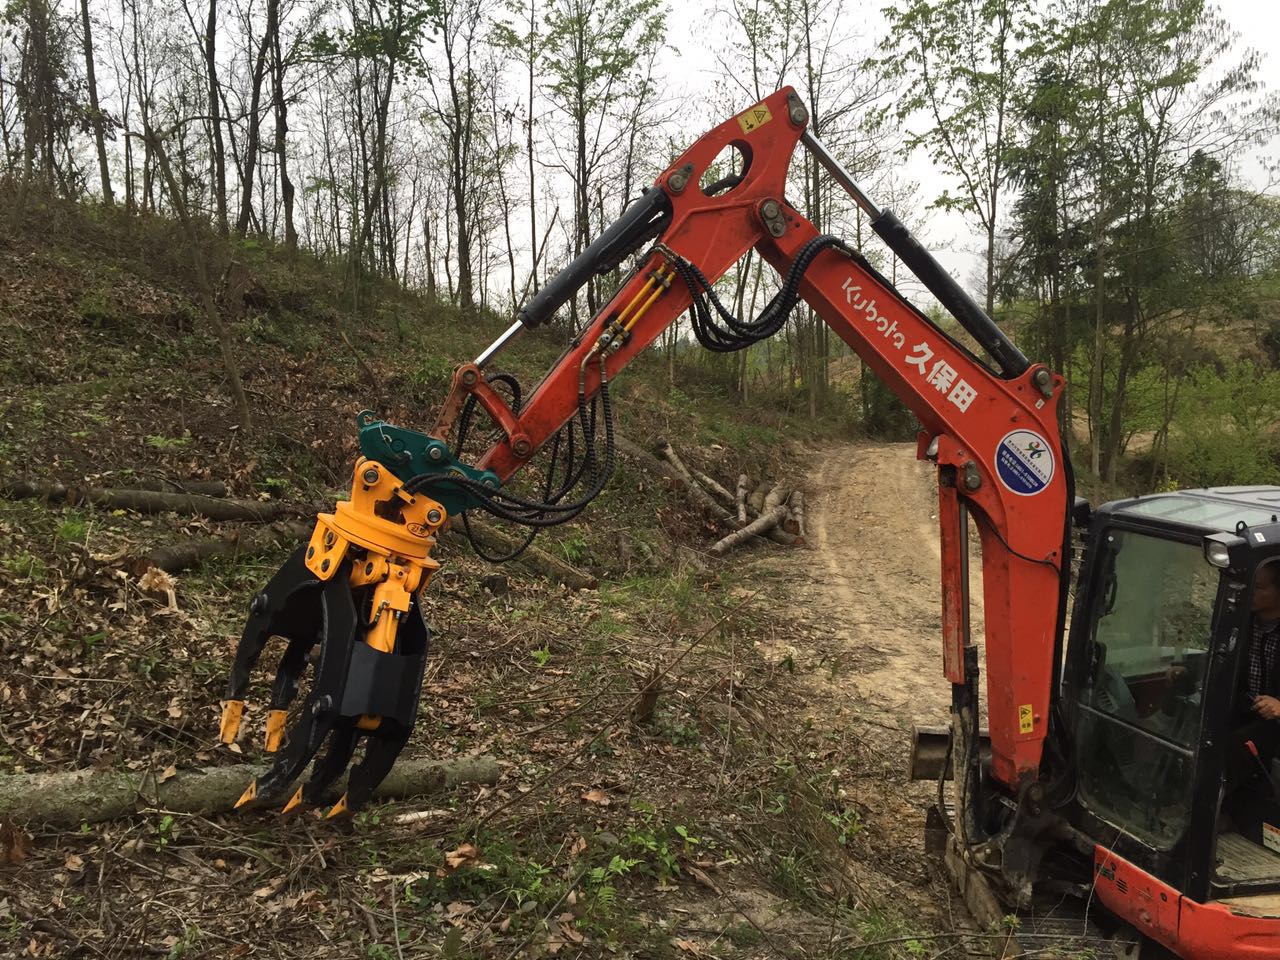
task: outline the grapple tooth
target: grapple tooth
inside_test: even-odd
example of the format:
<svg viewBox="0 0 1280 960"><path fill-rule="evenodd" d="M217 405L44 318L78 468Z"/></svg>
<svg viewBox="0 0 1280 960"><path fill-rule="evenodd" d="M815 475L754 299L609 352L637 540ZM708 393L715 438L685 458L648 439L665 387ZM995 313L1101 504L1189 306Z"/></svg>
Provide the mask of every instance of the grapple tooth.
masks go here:
<svg viewBox="0 0 1280 960"><path fill-rule="evenodd" d="M282 814L288 814L303 805L303 787L299 786L298 788L282 810Z"/></svg>
<svg viewBox="0 0 1280 960"><path fill-rule="evenodd" d="M278 751L284 735L288 712L284 709L273 709L268 711L266 722L264 748L265 752L274 753Z"/></svg>
<svg viewBox="0 0 1280 960"><path fill-rule="evenodd" d="M353 812L348 808L347 801L347 796L345 793L326 814L325 819L333 819Z"/></svg>
<svg viewBox="0 0 1280 960"><path fill-rule="evenodd" d="M241 796L234 805L234 810L253 801L257 798L257 780L253 779L249 784Z"/></svg>
<svg viewBox="0 0 1280 960"><path fill-rule="evenodd" d="M229 700L224 703L221 716L219 735L220 742L228 745L234 742L238 734L243 715L244 705L244 700Z"/></svg>
<svg viewBox="0 0 1280 960"><path fill-rule="evenodd" d="M278 665L272 688L269 709L287 711L297 695L303 675L306 670L309 655L318 641L318 627L313 627L312 632L291 632L287 634L290 638L287 648Z"/></svg>

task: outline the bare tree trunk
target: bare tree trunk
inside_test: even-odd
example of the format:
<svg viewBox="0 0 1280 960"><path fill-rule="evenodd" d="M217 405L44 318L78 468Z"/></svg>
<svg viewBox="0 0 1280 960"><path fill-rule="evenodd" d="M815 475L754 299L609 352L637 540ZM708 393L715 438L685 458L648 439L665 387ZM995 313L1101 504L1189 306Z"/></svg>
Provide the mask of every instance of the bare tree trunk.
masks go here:
<svg viewBox="0 0 1280 960"><path fill-rule="evenodd" d="M277 156L278 174L284 213L286 254L291 257L297 252L297 236L294 221L294 187L287 173L286 137L288 128L287 117L287 102L284 91L285 66L281 51L279 15L279 0L267 0L267 32L272 48L272 75L273 99L275 111L275 151Z"/></svg>
<svg viewBox="0 0 1280 960"><path fill-rule="evenodd" d="M247 234L253 211L253 196L255 169L259 149L260 131L260 97L265 71L270 38L269 33L261 40L255 61L252 79L247 139L241 182L241 204L236 229L238 235L242 237Z"/></svg>
<svg viewBox="0 0 1280 960"><path fill-rule="evenodd" d="M226 200L225 167L225 154L220 113L220 102L216 58L217 0L209 0L205 39L205 55L209 89L209 123L212 135L212 170L217 224L219 232L225 236L229 231Z"/></svg>
<svg viewBox="0 0 1280 960"><path fill-rule="evenodd" d="M516 311L519 307L517 300L515 257L511 228L512 200L507 190L502 138L500 132L501 117L498 105L497 83L490 86L490 97L494 140L495 178L499 193L499 201L502 212L502 220L507 249L507 260L509 268L509 292L512 312Z"/></svg>
<svg viewBox="0 0 1280 960"><path fill-rule="evenodd" d="M108 207L113 206L114 200L106 152L102 113L99 105L96 80L91 24L88 7L88 0L81 0L81 12L86 70L86 78L90 107L90 115L99 163L103 203Z"/></svg>
<svg viewBox="0 0 1280 960"><path fill-rule="evenodd" d="M535 70L537 60L536 51L536 0L530 0L529 5L528 91L528 112L526 126L526 138L529 186L530 231L532 250L536 258L538 243L536 217L536 188L534 142ZM532 289L535 294L538 290L537 266L536 260L532 272Z"/></svg>

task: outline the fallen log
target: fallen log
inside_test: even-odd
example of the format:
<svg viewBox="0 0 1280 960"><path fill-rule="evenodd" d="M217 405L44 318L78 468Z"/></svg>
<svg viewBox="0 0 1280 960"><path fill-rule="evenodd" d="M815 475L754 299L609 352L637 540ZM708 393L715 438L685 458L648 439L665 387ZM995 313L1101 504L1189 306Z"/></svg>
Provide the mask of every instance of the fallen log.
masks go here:
<svg viewBox="0 0 1280 960"><path fill-rule="evenodd" d="M181 481L162 479L140 479L133 482L133 488L140 490L194 494L217 498L226 498L229 492L225 482L218 480L199 480Z"/></svg>
<svg viewBox="0 0 1280 960"><path fill-rule="evenodd" d="M785 505L792 489L779 484L772 488L765 497L762 505L761 514L770 512L780 505Z"/></svg>
<svg viewBox="0 0 1280 960"><path fill-rule="evenodd" d="M140 576L153 567L172 573L179 572L216 557L258 556L290 542L300 545L308 540L314 528L314 522L284 521L267 527L239 529L225 536L192 538L183 541L154 548L144 553L129 555L122 559L121 566L136 576Z"/></svg>
<svg viewBox="0 0 1280 960"><path fill-rule="evenodd" d="M787 510L786 505L778 505L745 526L723 538L711 547L709 552L715 556L722 556L734 547L759 535L763 535L769 530L775 527L786 516Z"/></svg>
<svg viewBox="0 0 1280 960"><path fill-rule="evenodd" d="M729 519L731 515L726 507L719 502L700 484L696 481L671 444L663 438L658 438L655 442L655 448L675 469L685 482L687 488L710 515L720 519Z"/></svg>
<svg viewBox="0 0 1280 960"><path fill-rule="evenodd" d="M748 521L746 500L748 491L749 479L746 473L739 475L737 487L736 505L738 521L740 525Z"/></svg>
<svg viewBox="0 0 1280 960"><path fill-rule="evenodd" d="M615 447L628 458L637 462L645 471L659 476L668 481L673 489L682 490L688 486L685 480L668 464L664 462L642 447L623 436L615 434Z"/></svg>
<svg viewBox="0 0 1280 960"><path fill-rule="evenodd" d="M736 509L737 500L736 496L710 476L690 466L690 471L696 481L700 483L726 507L731 512Z"/></svg>
<svg viewBox="0 0 1280 960"><path fill-rule="evenodd" d="M783 547L795 547L805 542L786 529L786 522L791 518L791 509L787 505L787 500L791 493L791 487L778 484L764 496L764 502L762 506L762 515L781 506L786 512L779 523L764 531L764 537Z"/></svg>
<svg viewBox="0 0 1280 960"><path fill-rule="evenodd" d="M182 770L164 780L154 771L112 771L82 770L51 773L0 775L0 817L18 822L73 826L131 815L139 809L152 807L174 812L206 815L230 810L250 780L266 771L266 765L236 765ZM473 783L496 784L499 774L497 763L490 755L439 761L416 759L400 760L374 794L376 799L389 800L446 790L459 785ZM338 796L344 787L341 781L334 791Z"/></svg>
<svg viewBox="0 0 1280 960"><path fill-rule="evenodd" d="M599 585L597 579L532 544L513 562L536 575L541 575L575 590L593 589ZM472 519L470 525L472 535L481 548L491 555L507 555L516 549L524 539L511 536L488 524ZM451 524L444 540L452 545L461 546L467 544L466 534L460 523L456 529Z"/></svg>
<svg viewBox="0 0 1280 960"><path fill-rule="evenodd" d="M805 536L804 521L804 500L802 491L796 489L787 501L790 512L788 519L784 523L784 527L787 532L802 538Z"/></svg>
<svg viewBox="0 0 1280 960"><path fill-rule="evenodd" d="M615 435L616 448L627 457L640 465L642 469L665 480L672 490L684 492L699 508L706 508L719 519L731 519L731 512L718 510L714 500L709 502L713 505L708 508L708 497L702 489L686 475L682 475L671 463L653 454L621 435Z"/></svg>
<svg viewBox="0 0 1280 960"><path fill-rule="evenodd" d="M747 502L749 513L757 516L763 512L763 507L764 499L767 494L774 486L774 480L767 478L762 479L752 492L747 496Z"/></svg>
<svg viewBox="0 0 1280 960"><path fill-rule="evenodd" d="M60 484L42 484L20 481L6 486L0 492L8 499L39 498L49 502L90 503L109 509L123 509L148 514L171 512L201 516L218 521L236 521L265 522L312 513L313 507L299 504L226 499L199 495L124 488L71 487Z"/></svg>
<svg viewBox="0 0 1280 960"><path fill-rule="evenodd" d="M764 536L776 544L787 547L795 547L804 545L804 538L789 532L784 528L785 518L784 521L773 527L766 532Z"/></svg>

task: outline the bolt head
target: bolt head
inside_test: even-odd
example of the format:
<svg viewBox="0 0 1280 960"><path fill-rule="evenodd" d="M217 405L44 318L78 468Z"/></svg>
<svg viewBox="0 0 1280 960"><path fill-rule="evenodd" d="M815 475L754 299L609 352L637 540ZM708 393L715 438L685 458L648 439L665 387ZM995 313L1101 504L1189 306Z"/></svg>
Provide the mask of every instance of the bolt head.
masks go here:
<svg viewBox="0 0 1280 960"><path fill-rule="evenodd" d="M773 199L765 200L761 207L761 213L764 218L771 219L778 217L781 213L779 204Z"/></svg>
<svg viewBox="0 0 1280 960"><path fill-rule="evenodd" d="M371 485L377 482L380 473L374 468L368 468L363 472L362 477L365 484Z"/></svg>
<svg viewBox="0 0 1280 960"><path fill-rule="evenodd" d="M474 385L478 379L478 373L473 369L467 369L462 375L462 381L465 385L470 386Z"/></svg>
<svg viewBox="0 0 1280 960"><path fill-rule="evenodd" d="M513 445L513 449L517 456L527 456L531 450L531 444L529 440L525 439L519 439Z"/></svg>
<svg viewBox="0 0 1280 960"><path fill-rule="evenodd" d="M807 122L808 118L808 114L807 109L800 105L794 105L791 109L789 115L791 121L794 125L799 126Z"/></svg>
<svg viewBox="0 0 1280 960"><path fill-rule="evenodd" d="M433 509L428 511L427 518L429 522L434 524L440 522L442 518L442 514L439 510Z"/></svg>
<svg viewBox="0 0 1280 960"><path fill-rule="evenodd" d="M444 452L439 446L430 446L427 452L427 458L433 462L440 462L444 457Z"/></svg>

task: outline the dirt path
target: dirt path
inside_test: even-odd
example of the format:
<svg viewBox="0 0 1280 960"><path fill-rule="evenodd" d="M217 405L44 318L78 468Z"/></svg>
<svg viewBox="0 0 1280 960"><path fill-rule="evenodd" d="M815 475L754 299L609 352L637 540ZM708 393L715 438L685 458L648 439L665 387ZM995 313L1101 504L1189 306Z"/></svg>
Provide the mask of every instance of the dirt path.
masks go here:
<svg viewBox="0 0 1280 960"><path fill-rule="evenodd" d="M820 560L818 585L837 637L869 660L866 667L848 683L880 710L910 720L930 720L949 695L940 672L937 644L939 572L935 498L931 489L931 468L915 460L913 446L897 444L839 449L819 459L814 481L819 489L812 522L812 539Z"/></svg>
<svg viewBox="0 0 1280 960"><path fill-rule="evenodd" d="M829 655L851 661L852 670L829 678L829 685L862 707L898 723L945 723L951 693L941 671L940 560L933 467L916 460L914 444L880 444L834 448L817 455L809 481L814 488L809 534L813 549L793 588L813 620L829 624ZM973 634L981 635L981 612L973 611ZM976 568L973 595L980 596Z"/></svg>
<svg viewBox="0 0 1280 960"><path fill-rule="evenodd" d="M915 887L917 904L929 911L944 902L935 865L924 857L922 834L926 808L934 799L934 786L908 780L911 724L946 725L951 693L941 668L940 567L934 470L915 459L914 444L871 444L824 449L815 455L804 485L811 494L808 536L811 547L784 562L796 629L786 651L811 692L807 706L812 719L840 744L848 770L847 790L859 805L868 830L864 852L884 874ZM973 556L972 594L980 598L979 560ZM981 637L981 610L977 603L971 617L974 636Z"/></svg>

